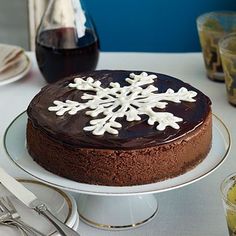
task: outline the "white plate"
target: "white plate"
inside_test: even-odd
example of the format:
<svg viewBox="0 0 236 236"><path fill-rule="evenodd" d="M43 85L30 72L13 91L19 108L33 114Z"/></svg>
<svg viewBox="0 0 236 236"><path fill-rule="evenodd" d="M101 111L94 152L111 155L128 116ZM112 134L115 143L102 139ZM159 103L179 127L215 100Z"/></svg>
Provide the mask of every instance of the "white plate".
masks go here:
<svg viewBox="0 0 236 236"><path fill-rule="evenodd" d="M23 54L22 57L24 57L24 61L23 59L20 66L16 66L12 69L11 70L7 70L6 73L2 74L3 77L4 75L4 79L1 79L0 77L0 86L8 84L14 82L23 78L24 78L25 75L27 75L31 67L31 62L27 55L25 54ZM0 76L1 78L1 73Z"/></svg>
<svg viewBox="0 0 236 236"><path fill-rule="evenodd" d="M63 191L36 181L32 180L18 180L22 183L40 199L48 205L55 216L70 227L77 229L78 225L78 216L76 204L74 198L67 194ZM55 236L59 234L55 232L55 228L48 221L33 210L28 208L24 205L10 193L0 184L0 196L9 196L12 202L16 208L21 217L21 219L37 229L41 232L50 235ZM0 226L0 235L5 235L14 236L19 234L16 229L12 229L8 227L4 227ZM5 233L9 231L9 234Z"/></svg>
<svg viewBox="0 0 236 236"><path fill-rule="evenodd" d="M26 132L27 114L24 112L14 119L5 132L4 141L5 150L12 161L20 168L29 174L41 181L54 186L71 191L73 191L87 194L102 195L131 195L162 192L184 186L194 182L206 176L212 172L223 163L229 151L231 141L229 131L220 119L213 115L213 138L211 150L206 158L197 166L195 168L180 176L163 181L151 184L133 186L123 187L116 187L96 185L85 184L73 181L56 175L46 170L37 164L28 153L25 144Z"/></svg>

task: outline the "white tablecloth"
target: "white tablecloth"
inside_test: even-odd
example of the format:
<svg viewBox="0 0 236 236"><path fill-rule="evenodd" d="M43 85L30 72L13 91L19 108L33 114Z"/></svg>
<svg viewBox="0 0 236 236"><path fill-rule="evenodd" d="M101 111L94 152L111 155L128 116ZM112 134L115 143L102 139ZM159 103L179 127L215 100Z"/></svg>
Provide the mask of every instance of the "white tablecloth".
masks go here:
<svg viewBox="0 0 236 236"><path fill-rule="evenodd" d="M100 230L90 227L81 222L79 230L82 236L108 236L112 235L146 236L154 235L163 236L220 236L227 235L227 230L219 188L220 182L229 174L236 171L236 148L233 144L227 159L221 167L207 177L189 186L163 193L157 194L160 206L159 213L155 219L149 223L139 228L123 231L112 231L114 232ZM225 84L213 82L206 78L204 65L201 53L168 54L154 53L101 53L99 61L98 69L121 69L151 71L163 73L171 75L189 83L198 88L208 95L212 101L213 112L222 119L230 131L233 142L236 138L236 108L228 104L226 96ZM38 70L33 53L28 53L32 61L32 68L29 74L23 79L13 83L0 87L0 134L1 138L0 149L0 165L8 171L13 176L18 177L31 178L26 174L20 170L10 162L4 150L3 143L3 139L4 133L10 122L20 113L26 109L33 96L46 84L43 79Z"/></svg>

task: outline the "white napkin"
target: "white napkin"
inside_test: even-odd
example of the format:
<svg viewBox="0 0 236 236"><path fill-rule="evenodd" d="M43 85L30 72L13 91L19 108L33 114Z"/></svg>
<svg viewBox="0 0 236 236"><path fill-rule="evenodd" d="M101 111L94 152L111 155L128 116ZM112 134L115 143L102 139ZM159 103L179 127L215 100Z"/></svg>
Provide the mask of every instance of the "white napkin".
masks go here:
<svg viewBox="0 0 236 236"><path fill-rule="evenodd" d="M24 51L22 48L15 46L3 44L0 44L0 73L1 73L9 68L13 65L16 64L20 57L24 52Z"/></svg>
<svg viewBox="0 0 236 236"><path fill-rule="evenodd" d="M28 59L23 49L22 48L17 46L4 44L0 44L0 81L5 80L11 78L24 71L28 65L29 63Z"/></svg>

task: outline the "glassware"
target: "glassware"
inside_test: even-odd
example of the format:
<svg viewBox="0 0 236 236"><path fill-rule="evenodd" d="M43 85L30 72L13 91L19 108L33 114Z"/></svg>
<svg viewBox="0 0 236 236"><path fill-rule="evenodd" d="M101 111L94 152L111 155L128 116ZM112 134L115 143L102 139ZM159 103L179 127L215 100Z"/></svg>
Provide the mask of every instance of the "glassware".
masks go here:
<svg viewBox="0 0 236 236"><path fill-rule="evenodd" d="M202 49L203 55L204 60L208 78L214 81L224 82L224 75L220 57L218 45L219 40L225 35L232 32L236 32L236 12L230 11L221 11L217 12L212 12L206 13L202 15L197 18L197 24L198 32Z"/></svg>
<svg viewBox="0 0 236 236"><path fill-rule="evenodd" d="M232 174L226 178L224 180L221 185L221 190L223 202L226 218L227 223L228 227L229 235L231 236L235 236L236 234L236 173L234 173Z"/></svg>
<svg viewBox="0 0 236 236"><path fill-rule="evenodd" d="M228 100L231 105L236 106L236 33L231 33L233 34L229 34L222 38L219 42L219 47L221 59L225 76L225 82Z"/></svg>
<svg viewBox="0 0 236 236"><path fill-rule="evenodd" d="M97 64L99 55L99 50L98 39L91 21L82 7L80 0L50 0L47 8L43 16L36 35L36 56L39 68L44 77L48 83L52 83L62 78L85 71L94 70Z"/></svg>

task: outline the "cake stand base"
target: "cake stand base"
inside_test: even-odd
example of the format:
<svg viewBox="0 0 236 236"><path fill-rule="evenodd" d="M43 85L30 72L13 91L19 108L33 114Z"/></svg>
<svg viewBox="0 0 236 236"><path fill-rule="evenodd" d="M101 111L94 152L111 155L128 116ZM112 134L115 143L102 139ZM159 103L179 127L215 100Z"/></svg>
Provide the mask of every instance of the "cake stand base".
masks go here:
<svg viewBox="0 0 236 236"><path fill-rule="evenodd" d="M156 199L153 194L144 195L126 196L102 196L92 195L80 194L78 201L78 210L81 220L90 225L97 228L111 230L119 230L137 227L142 225L152 220L156 215L158 211L158 204Z"/></svg>

